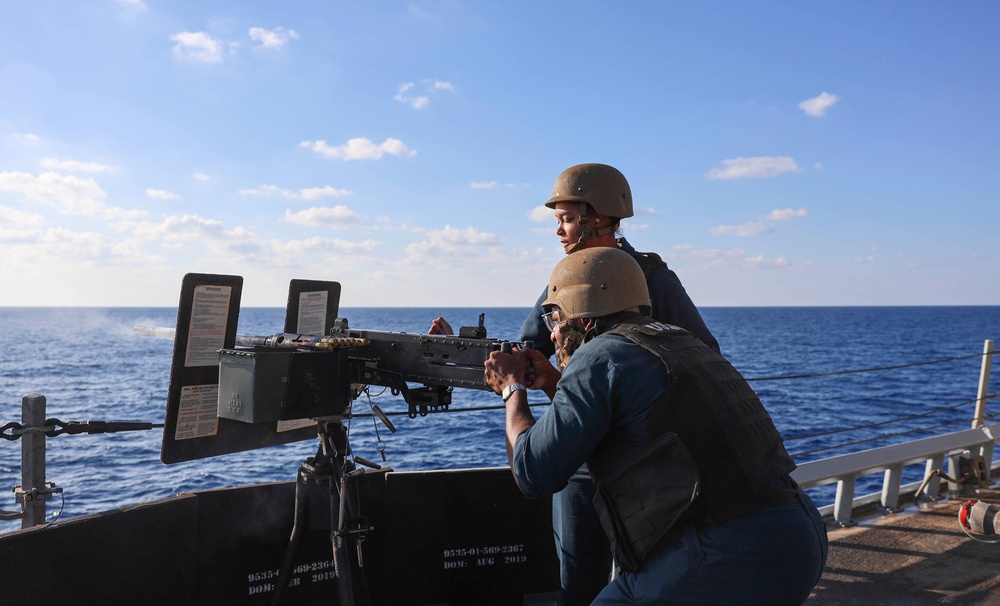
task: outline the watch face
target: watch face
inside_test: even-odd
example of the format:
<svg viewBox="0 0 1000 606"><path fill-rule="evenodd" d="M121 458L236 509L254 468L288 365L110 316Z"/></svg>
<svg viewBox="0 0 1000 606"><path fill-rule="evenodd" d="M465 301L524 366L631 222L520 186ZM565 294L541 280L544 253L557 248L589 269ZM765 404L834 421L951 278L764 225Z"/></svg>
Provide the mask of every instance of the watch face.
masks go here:
<svg viewBox="0 0 1000 606"><path fill-rule="evenodd" d="M513 384L508 386L503 390L502 397L505 403L512 395L515 391L522 390L526 389L520 384Z"/></svg>

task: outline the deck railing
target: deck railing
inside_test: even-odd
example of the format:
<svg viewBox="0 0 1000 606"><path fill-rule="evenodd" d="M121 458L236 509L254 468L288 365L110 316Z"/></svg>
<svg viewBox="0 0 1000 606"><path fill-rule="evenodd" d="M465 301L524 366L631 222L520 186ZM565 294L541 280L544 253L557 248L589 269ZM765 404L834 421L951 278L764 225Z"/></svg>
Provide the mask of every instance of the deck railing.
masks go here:
<svg viewBox="0 0 1000 606"><path fill-rule="evenodd" d="M985 425L990 371L996 351L992 340L985 340L976 406L971 429L800 464L792 476L804 489L837 483L836 496L833 504L820 506L819 510L825 516L831 515L836 522L846 526L852 524L852 513L857 508L878 502L884 511L898 511L901 494L920 491L922 496L935 499L940 493L941 472L954 478L960 477L960 459L965 458L974 461L981 456L987 480L993 465L994 444L1000 437L1000 424ZM46 501L62 490L45 481L45 436L42 432L45 418L45 397L38 394L30 394L22 399L22 421L25 428L22 444L22 485L15 488L18 503L22 505L22 511L0 511L0 519L21 519L23 529L45 521ZM884 472L881 492L858 497L854 495L858 477ZM901 485L904 467L921 463L925 465L924 481ZM942 469L947 459L948 471Z"/></svg>
<svg viewBox="0 0 1000 606"><path fill-rule="evenodd" d="M844 526L853 525L852 512L857 508L874 503L879 503L884 512L898 511L900 495L921 489L921 496L936 498L940 491L941 472L946 459L949 465L947 475L956 478L960 475L960 458L975 461L977 457L982 457L987 479L992 466L994 445L1000 437L1000 425L984 425L992 358L996 352L993 340L985 340L976 407L971 429L889 446L803 463L791 474L803 489L837 483L835 502L818 508L823 515L832 515L835 521ZM858 497L854 495L858 477L883 472L882 492ZM901 485L903 467L920 463L925 463L924 481Z"/></svg>

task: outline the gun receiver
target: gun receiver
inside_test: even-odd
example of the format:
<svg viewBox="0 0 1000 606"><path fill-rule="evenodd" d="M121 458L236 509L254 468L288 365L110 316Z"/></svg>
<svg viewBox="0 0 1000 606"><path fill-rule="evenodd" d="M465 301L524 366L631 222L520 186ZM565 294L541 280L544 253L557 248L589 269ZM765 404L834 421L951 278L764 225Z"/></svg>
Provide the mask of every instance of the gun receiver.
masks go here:
<svg viewBox="0 0 1000 606"><path fill-rule="evenodd" d="M249 422L318 418L342 414L351 401L360 394L364 385L387 386L394 395L402 395L407 404L409 417L424 416L431 410L446 410L451 402L451 392L454 387L491 391L484 377L484 364L492 351L532 346L483 337L418 334L351 329L346 318L337 318L328 335L306 335L287 333L256 337L243 337L241 342L252 347L245 349L220 349L219 416ZM477 333L485 335L481 317ZM419 383L421 387L411 387L409 383Z"/></svg>
<svg viewBox="0 0 1000 606"><path fill-rule="evenodd" d="M340 283L329 281L291 279L281 332L267 336L245 336L237 333L243 284L242 276L190 273L182 278L176 329L135 327L137 334L174 339L161 456L167 464L316 438L318 428L342 421L353 401L375 384L404 397L411 418L449 407L453 388L489 390L483 375L485 362L495 348L503 351L531 345L487 338L482 313L477 326L461 328L458 336L415 334L352 329L339 313Z"/></svg>

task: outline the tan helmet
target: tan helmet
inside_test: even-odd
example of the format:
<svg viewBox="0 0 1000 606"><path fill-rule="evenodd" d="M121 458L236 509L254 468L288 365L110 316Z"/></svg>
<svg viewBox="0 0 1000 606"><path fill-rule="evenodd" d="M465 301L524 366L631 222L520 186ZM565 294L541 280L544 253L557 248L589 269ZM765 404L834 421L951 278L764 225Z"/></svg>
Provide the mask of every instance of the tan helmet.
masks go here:
<svg viewBox="0 0 1000 606"><path fill-rule="evenodd" d="M557 202L585 202L601 215L621 219L634 216L632 198L629 185L623 174L615 168L604 164L589 163L573 166L563 171L556 179L550 199L544 205L549 208L554 208Z"/></svg>
<svg viewBox="0 0 1000 606"><path fill-rule="evenodd" d="M550 278L546 298L542 306L558 306L561 320L581 318L595 318L636 307L650 306L650 298L644 274L637 262L627 253L616 248L599 247L580 250L562 259L555 267Z"/></svg>

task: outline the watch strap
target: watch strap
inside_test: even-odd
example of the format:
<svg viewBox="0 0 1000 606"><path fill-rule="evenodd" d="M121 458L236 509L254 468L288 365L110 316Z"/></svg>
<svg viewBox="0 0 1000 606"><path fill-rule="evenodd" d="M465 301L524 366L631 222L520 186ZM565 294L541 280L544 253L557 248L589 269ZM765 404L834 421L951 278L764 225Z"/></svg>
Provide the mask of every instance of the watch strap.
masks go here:
<svg viewBox="0 0 1000 606"><path fill-rule="evenodd" d="M518 383L513 384L509 385L503 389L502 394L503 401L505 402L517 391L525 391L526 393L526 388L522 384Z"/></svg>

